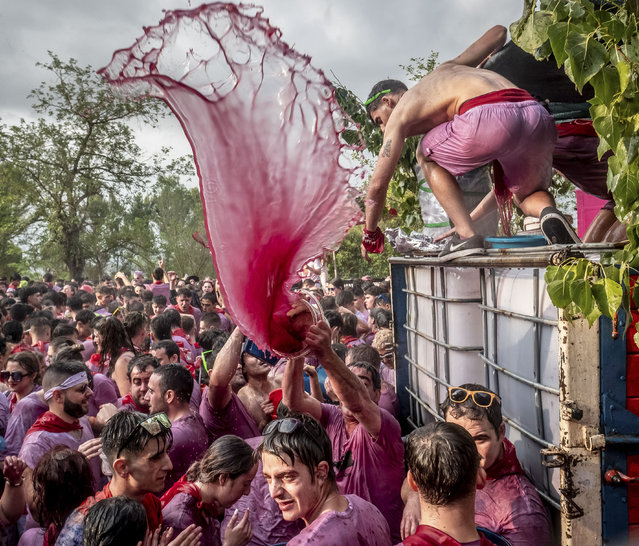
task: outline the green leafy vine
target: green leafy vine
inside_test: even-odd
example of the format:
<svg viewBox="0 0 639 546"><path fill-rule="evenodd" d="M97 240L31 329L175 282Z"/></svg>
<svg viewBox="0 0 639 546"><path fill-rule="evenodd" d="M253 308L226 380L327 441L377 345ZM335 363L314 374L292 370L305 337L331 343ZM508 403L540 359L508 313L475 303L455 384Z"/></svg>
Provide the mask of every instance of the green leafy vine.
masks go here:
<svg viewBox="0 0 639 546"><path fill-rule="evenodd" d="M559 266L548 267L545 276L550 297L556 306L567 310L571 315L580 313L592 324L601 314L613 319L621 308L629 312L632 303L630 293L630 274L639 264L639 36L637 30L639 15L639 0L618 1L600 0L540 0L538 8L536 0L525 0L524 16L510 27L512 41L541 60L552 55L580 91L588 83L594 90L590 111L594 127L600 138L599 158L610 149L613 155L609 158L607 183L615 199L615 214L626 226L628 242L623 249L603 258L601 264L584 259L571 259Z"/></svg>

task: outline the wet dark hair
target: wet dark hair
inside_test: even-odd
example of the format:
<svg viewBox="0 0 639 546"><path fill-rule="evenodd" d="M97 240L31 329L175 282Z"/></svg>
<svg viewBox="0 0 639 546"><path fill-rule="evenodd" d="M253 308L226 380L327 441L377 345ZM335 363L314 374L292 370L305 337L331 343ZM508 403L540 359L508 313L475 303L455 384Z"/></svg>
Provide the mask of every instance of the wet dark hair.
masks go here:
<svg viewBox="0 0 639 546"><path fill-rule="evenodd" d="M188 315L185 315L181 317L181 325L182 329L186 332L189 332L193 330L195 326L195 321L193 317Z"/></svg>
<svg viewBox="0 0 639 546"><path fill-rule="evenodd" d="M178 289L176 293L176 297L183 296L190 298L194 297L193 296L192 292L189 288L185 287L182 287Z"/></svg>
<svg viewBox="0 0 639 546"><path fill-rule="evenodd" d="M34 285L27 286L19 289L18 294L21 301L26 304L29 297L35 294L44 294L47 290L43 291L40 285Z"/></svg>
<svg viewBox="0 0 639 546"><path fill-rule="evenodd" d="M177 327L177 328L181 327L181 314L177 309L173 309L169 308L164 311L163 315L169 322L172 327Z"/></svg>
<svg viewBox="0 0 639 546"><path fill-rule="evenodd" d="M389 311L381 307L375 307L370 310L370 315L373 319L379 328L390 328L392 320L392 313Z"/></svg>
<svg viewBox="0 0 639 546"><path fill-rule="evenodd" d="M168 309L162 313L154 316L150 323L150 329L156 341L165 340L171 340L171 322L167 314Z"/></svg>
<svg viewBox="0 0 639 546"><path fill-rule="evenodd" d="M250 472L257 462L257 455L250 445L242 439L233 435L226 435L219 438L211 444L201 459L190 466L186 474L187 481L200 481L204 483L211 483L215 481L223 474L227 474L230 479L235 479L243 474Z"/></svg>
<svg viewBox="0 0 639 546"><path fill-rule="evenodd" d="M33 376L34 384L40 384L40 362L36 353L32 351L21 351L21 352L9 355L4 366L10 361L15 362L25 370L28 374Z"/></svg>
<svg viewBox="0 0 639 546"><path fill-rule="evenodd" d="M214 292L208 292L203 294L200 297L200 301L207 300L216 305L218 304L217 298Z"/></svg>
<svg viewBox="0 0 639 546"><path fill-rule="evenodd" d="M169 450L172 444L172 434L171 429L163 429L158 435L154 436L138 425L150 416L138 412L130 411L120 411L108 420L101 433L102 449L107 459L108 463L112 466L119 451L124 447L121 454L137 455L143 451L150 440L157 441L157 447L158 453L164 449Z"/></svg>
<svg viewBox="0 0 639 546"><path fill-rule="evenodd" d="M76 327L70 324L66 323L59 323L53 330L51 336L52 338L61 337L70 337L78 334Z"/></svg>
<svg viewBox="0 0 639 546"><path fill-rule="evenodd" d="M359 368L365 370L371 374L371 380L375 391L381 390L381 378L379 372L379 370L374 367L374 365L366 361L356 361L348 365L348 368Z"/></svg>
<svg viewBox="0 0 639 546"><path fill-rule="evenodd" d="M331 345L331 346L333 350L343 362L345 362L346 356L349 348L345 344L339 343L335 343Z"/></svg>
<svg viewBox="0 0 639 546"><path fill-rule="evenodd" d="M157 294L159 295L154 295L151 302L159 306L163 306L163 307L167 305L167 300L166 296L162 294Z"/></svg>
<svg viewBox="0 0 639 546"><path fill-rule="evenodd" d="M102 349L98 366L103 373L108 360L108 368L104 374L111 378L117 360L124 350L128 350L133 352L133 348L124 326L116 317L108 317L97 320L91 327L98 332L102 339L101 343Z"/></svg>
<svg viewBox="0 0 639 546"><path fill-rule="evenodd" d="M422 498L431 505L444 506L466 497L475 491L477 474L480 462L480 457L473 439L463 427L452 423L437 422L417 429L410 433L406 441L405 452L405 459Z"/></svg>
<svg viewBox="0 0 639 546"><path fill-rule="evenodd" d="M324 314L330 328L339 327L340 331L343 326L343 319L341 314L337 311L331 310L327 310Z"/></svg>
<svg viewBox="0 0 639 546"><path fill-rule="evenodd" d="M376 297L383 293L384 292L382 288L378 286L373 284L373 285L368 287L364 289L364 294L367 295L371 295Z"/></svg>
<svg viewBox="0 0 639 546"><path fill-rule="evenodd" d="M335 297L333 296L325 296L321 298L320 303L321 306L323 311L333 310L337 310L337 306Z"/></svg>
<svg viewBox="0 0 639 546"><path fill-rule="evenodd" d="M301 424L290 433L282 433L276 428L272 433L265 435L262 443L258 449L259 454L269 453L279 458L288 465L289 461L284 460L283 455L287 456L292 464L297 460L309 469L311 480L314 484L314 472L322 461L327 461L329 468L327 478L328 483L335 483L336 480L332 455L332 445L327 433L323 426L315 419L307 415L296 412L290 412L288 417L297 419Z"/></svg>
<svg viewBox="0 0 639 546"><path fill-rule="evenodd" d="M221 318L217 313L213 312L208 312L203 314L200 320L200 325L209 328L211 327L219 330L221 326Z"/></svg>
<svg viewBox="0 0 639 546"><path fill-rule="evenodd" d="M180 351L179 347L175 341L168 339L163 340L154 342L151 349L164 349L169 359L173 356L178 355L176 356L180 357Z"/></svg>
<svg viewBox="0 0 639 546"><path fill-rule="evenodd" d="M134 337L140 330L145 327L148 321L148 317L142 312L133 311L126 314L124 318L124 326L127 333L130 338Z"/></svg>
<svg viewBox="0 0 639 546"><path fill-rule="evenodd" d="M144 540L147 529L146 509L139 501L123 496L116 496L99 501L88 510L83 522L83 546L134 546Z"/></svg>
<svg viewBox="0 0 639 546"><path fill-rule="evenodd" d="M160 366L159 362L156 358L149 354L141 354L143 355L138 355L132 358L129 362L127 370L127 377L131 380L131 375L134 369L137 368L141 371L145 370L148 366L153 367L154 370Z"/></svg>
<svg viewBox="0 0 639 546"><path fill-rule="evenodd" d="M33 471L32 480L34 497L33 502L35 508L34 515L41 527L47 528L52 523L56 530L54 542L71 512L81 504L94 493L92 472L87 458L77 451L61 445L57 445L41 457Z"/></svg>
<svg viewBox="0 0 639 546"><path fill-rule="evenodd" d="M452 402L448 396L440 406L440 413L445 419L448 411L456 419L464 417L471 420L480 421L486 417L498 435L500 427L503 421L501 409L501 405L498 398L495 398L490 406L486 408L478 406L474 403L470 395L463 403ZM494 392L480 384L467 383L459 386L461 388L472 391L483 391L491 393Z"/></svg>
<svg viewBox="0 0 639 546"><path fill-rule="evenodd" d="M191 396L194 385L193 378L188 370L183 366L179 364L166 364L155 369L154 374L159 377L159 382L160 394L163 395L169 390L173 390L179 402L186 403L190 401Z"/></svg>
<svg viewBox="0 0 639 546"><path fill-rule="evenodd" d="M354 295L351 290L346 289L339 292L335 298L336 305L339 307L345 307L349 305L354 303Z"/></svg>
<svg viewBox="0 0 639 546"><path fill-rule="evenodd" d="M75 314L76 324L81 321L81 323L91 325L93 320L95 320L96 317L94 312L88 309L84 309Z"/></svg>
<svg viewBox="0 0 639 546"><path fill-rule="evenodd" d="M206 355L206 360L213 363L219 352L229 338L229 333L217 330L205 330L198 335L197 342L204 351L211 351L211 353Z"/></svg>
<svg viewBox="0 0 639 546"><path fill-rule="evenodd" d="M82 298L78 295L73 295L67 299L66 304L72 312L73 311L79 311L83 309L83 303Z"/></svg>
<svg viewBox="0 0 639 546"><path fill-rule="evenodd" d="M357 328L358 320L355 314L350 313L342 313L343 324L340 330L341 336L346 336L357 337Z"/></svg>
<svg viewBox="0 0 639 546"><path fill-rule="evenodd" d="M328 284L331 284L336 288L340 290L344 290L344 281L341 279L336 277L331 280Z"/></svg>
<svg viewBox="0 0 639 546"><path fill-rule="evenodd" d="M10 320L5 322L2 326L2 332L7 342L16 344L21 342L23 334L23 328L22 323L16 320Z"/></svg>
<svg viewBox="0 0 639 546"><path fill-rule="evenodd" d="M65 361L84 361L84 349L83 345L74 342L69 338L55 338L68 341L68 343L60 345L57 350L54 350L54 354L50 360L50 364Z"/></svg>
<svg viewBox="0 0 639 546"><path fill-rule="evenodd" d="M407 91L408 89L404 83L398 80L390 79L380 81L373 86L367 98L366 102L379 93L386 90L390 90L389 94L393 95L399 91ZM385 94L381 94L374 100L370 103L366 105L366 110L372 122L375 123L370 113L379 107Z"/></svg>
<svg viewBox="0 0 639 546"><path fill-rule="evenodd" d="M371 364L379 372L381 362L381 358L377 350L371 346L366 344L356 345L349 348L346 357L350 357L351 363L358 362L366 362Z"/></svg>
<svg viewBox="0 0 639 546"><path fill-rule="evenodd" d="M159 281L163 280L164 274L164 270L160 267L158 267L153 270L152 275L153 279Z"/></svg>

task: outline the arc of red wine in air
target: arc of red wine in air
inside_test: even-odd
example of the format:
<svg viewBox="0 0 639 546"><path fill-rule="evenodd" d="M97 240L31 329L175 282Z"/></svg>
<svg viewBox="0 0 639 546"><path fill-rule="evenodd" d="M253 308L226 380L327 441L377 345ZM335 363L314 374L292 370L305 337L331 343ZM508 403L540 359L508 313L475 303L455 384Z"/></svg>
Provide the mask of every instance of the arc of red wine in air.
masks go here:
<svg viewBox="0 0 639 546"><path fill-rule="evenodd" d="M291 354L302 348L304 317L286 317L296 300L290 289L304 263L338 246L352 225L362 218L349 183L353 171L344 164L347 146L340 138L345 118L335 99L331 85L322 72L311 65L310 58L293 50L281 38L281 32L270 24L259 7L218 3L192 9L169 11L157 26L148 27L132 47L115 52L109 65L99 71L109 83L128 95L149 95L165 100L180 122L194 152L210 248L229 313L241 329L261 347Z"/></svg>

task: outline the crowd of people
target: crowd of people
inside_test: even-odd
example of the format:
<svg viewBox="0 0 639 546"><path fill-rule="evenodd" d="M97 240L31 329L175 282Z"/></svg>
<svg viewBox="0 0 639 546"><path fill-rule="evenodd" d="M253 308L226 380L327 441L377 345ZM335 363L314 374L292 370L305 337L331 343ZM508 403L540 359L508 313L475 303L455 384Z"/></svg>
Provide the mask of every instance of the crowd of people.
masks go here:
<svg viewBox="0 0 639 546"><path fill-rule="evenodd" d="M0 514L5 542L19 545L194 544L254 545L299 544L343 545L436 544L550 544L550 526L547 511L519 464L513 445L506 439L499 398L483 386L470 384L452 388L441 410L444 422L418 429L404 439L395 386L395 347L392 329L391 295L389 282L326 280L311 272L293 288L313 293L320 301L325 319L307 329L308 356L285 361L253 348L227 312L214 280L182 279L158 266L149 280L137 270L130 281L122 272L96 283L54 282L48 274L39 283L25 279L0 279L1 363L0 428L4 481Z"/></svg>

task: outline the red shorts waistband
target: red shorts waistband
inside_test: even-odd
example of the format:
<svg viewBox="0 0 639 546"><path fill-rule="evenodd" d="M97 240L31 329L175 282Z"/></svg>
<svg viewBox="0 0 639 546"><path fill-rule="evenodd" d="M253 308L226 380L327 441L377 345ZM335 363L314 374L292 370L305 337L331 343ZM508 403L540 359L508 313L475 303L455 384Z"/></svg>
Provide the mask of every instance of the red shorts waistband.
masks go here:
<svg viewBox="0 0 639 546"><path fill-rule="evenodd" d="M521 102L535 100L527 91L517 88L511 88L494 91L469 99L462 104L459 110L459 115L461 115L473 108L481 105L508 102Z"/></svg>
<svg viewBox="0 0 639 546"><path fill-rule="evenodd" d="M596 137L598 136L593 126L593 123L591 119L578 119L572 121L557 123L556 126L558 137L573 135Z"/></svg>

